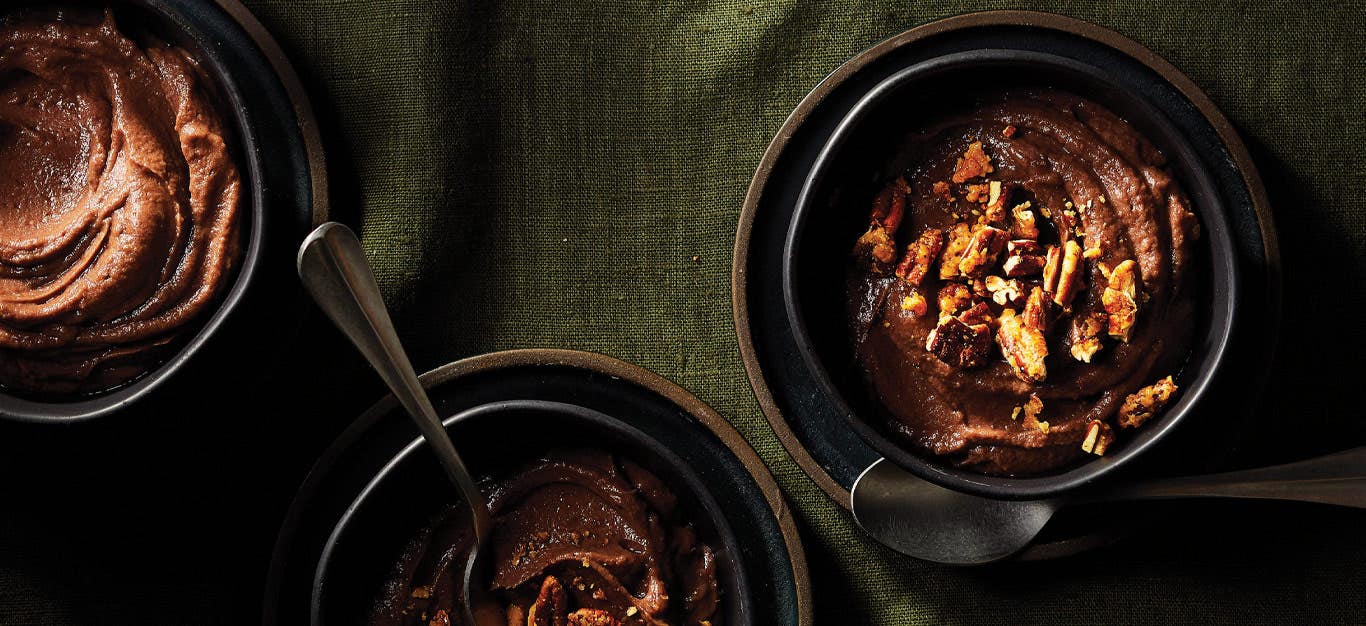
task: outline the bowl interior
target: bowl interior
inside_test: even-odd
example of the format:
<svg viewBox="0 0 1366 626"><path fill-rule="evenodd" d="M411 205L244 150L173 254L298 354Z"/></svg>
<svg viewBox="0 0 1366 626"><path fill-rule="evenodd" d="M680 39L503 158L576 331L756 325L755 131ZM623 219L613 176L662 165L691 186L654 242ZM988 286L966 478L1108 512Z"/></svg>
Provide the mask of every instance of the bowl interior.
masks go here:
<svg viewBox="0 0 1366 626"><path fill-rule="evenodd" d="M738 544L722 510L690 465L656 440L629 425L594 410L570 404L536 400L494 402L468 409L444 422L475 477L504 475L548 449L580 446L605 449L633 460L660 477L677 494L685 518L691 520L700 538L715 548L724 624L751 624L748 584L738 553ZM445 507L457 498L437 462L420 440L408 445L372 479L342 516L324 548L315 572L311 618L314 624L365 624L385 582L407 543ZM452 493L450 501L431 495Z"/></svg>
<svg viewBox="0 0 1366 626"><path fill-rule="evenodd" d="M45 2L23 1L5 8L4 15L20 13L37 16L80 14L82 19L97 18L109 5L122 32L139 43L154 39L185 49L198 61L206 80L204 84L228 126L228 144L237 164L242 181L242 254L229 287L212 313L192 322L158 364L133 380L109 390L76 395L42 396L19 394L0 388L0 417L36 422L72 422L110 414L137 400L159 386L196 353L239 304L256 273L264 243L266 203L261 160L246 103L232 77L217 41L182 17L174 4L161 0L118 0L113 2L62 2L54 6Z"/></svg>
<svg viewBox="0 0 1366 626"><path fill-rule="evenodd" d="M1168 433L1199 401L1217 368L1233 326L1237 267L1225 211L1205 163L1173 125L1142 95L1110 81L1099 68L1048 53L1013 50L976 50L945 55L909 67L891 76L867 93L843 120L818 157L803 186L787 236L783 273L784 304L795 330L796 343L819 386L830 396L848 423L873 449L919 476L950 488L996 497L1017 498L1041 497L1082 486L1124 465ZM956 469L908 451L884 431L885 411L866 386L852 350L844 301L849 249L866 227L871 199L886 181L908 165L900 149L905 136L931 115L958 107L972 106L981 87L1045 87L1069 91L1110 108L1151 140L1163 153L1202 223L1197 293L1199 318L1187 364L1177 377L1183 390L1172 407L1103 456L1041 477L993 477Z"/></svg>

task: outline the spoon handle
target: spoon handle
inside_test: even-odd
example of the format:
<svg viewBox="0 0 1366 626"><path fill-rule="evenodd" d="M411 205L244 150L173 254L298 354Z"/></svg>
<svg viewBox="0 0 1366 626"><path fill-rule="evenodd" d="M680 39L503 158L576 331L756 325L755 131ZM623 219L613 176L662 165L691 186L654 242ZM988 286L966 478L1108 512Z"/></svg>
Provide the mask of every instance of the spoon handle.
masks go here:
<svg viewBox="0 0 1366 626"><path fill-rule="evenodd" d="M1366 447L1358 447L1341 452L1298 462L1255 469L1199 476L1168 479L1116 488L1101 495L1104 500L1157 499L1196 497L1263 499L1312 502L1360 508L1366 508Z"/></svg>
<svg viewBox="0 0 1366 626"><path fill-rule="evenodd" d="M452 443L399 341L370 267L358 240L350 229L340 223L328 222L315 229L301 245L297 261L298 273L305 287L324 312L359 350L378 373L414 421L450 479L458 488L475 516L474 531L480 543L487 537L491 524L484 498Z"/></svg>

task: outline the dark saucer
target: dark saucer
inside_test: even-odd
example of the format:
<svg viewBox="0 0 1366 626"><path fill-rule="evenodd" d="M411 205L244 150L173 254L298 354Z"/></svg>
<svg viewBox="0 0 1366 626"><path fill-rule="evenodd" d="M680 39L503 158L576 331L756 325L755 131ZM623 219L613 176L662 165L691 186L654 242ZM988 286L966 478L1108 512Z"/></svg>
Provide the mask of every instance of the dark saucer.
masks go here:
<svg viewBox="0 0 1366 626"><path fill-rule="evenodd" d="M1014 11L973 14L952 18L914 29L871 48L832 72L793 112L768 149L751 184L738 229L732 290L737 331L745 364L763 410L784 445L811 478L842 506L849 507L849 490L862 470L882 456L853 431L803 360L782 300L783 245L803 181L838 124L863 96L889 76L925 60L960 52L985 49L1030 51L1084 60L1150 97L1150 102L1181 132L1207 167L1231 228L1233 247L1242 275L1237 288L1245 299L1226 359L1230 366L1209 388L1205 410L1193 416L1140 463L1125 468L1120 477L1198 472L1216 468L1236 442L1231 434L1245 429L1229 427L1252 412L1272 354L1279 309L1279 262L1269 210L1258 176L1237 134L1204 94L1177 70L1141 46L1109 30L1061 16ZM1099 506L1058 516L1024 558L1039 558L1068 554L1106 543L1142 524L1147 512Z"/></svg>

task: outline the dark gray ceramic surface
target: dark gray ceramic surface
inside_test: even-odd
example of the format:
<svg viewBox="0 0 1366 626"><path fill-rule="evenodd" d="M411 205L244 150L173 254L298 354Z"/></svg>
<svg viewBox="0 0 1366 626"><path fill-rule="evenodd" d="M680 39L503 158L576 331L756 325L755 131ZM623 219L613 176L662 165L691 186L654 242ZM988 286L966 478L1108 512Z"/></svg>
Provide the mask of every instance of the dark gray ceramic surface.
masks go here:
<svg viewBox="0 0 1366 626"><path fill-rule="evenodd" d="M985 49L946 54L903 69L869 90L838 125L815 160L798 197L785 242L782 275L784 305L793 328L797 348L817 384L849 426L882 455L920 477L949 488L991 497L1032 498L1053 496L1091 483L1125 466L1176 428L1184 417L1197 410L1221 364L1236 312L1238 272L1226 211L1205 164L1175 126L1137 89L1111 79L1105 70L1084 62L1038 51ZM970 97L957 101L947 94L970 93L980 84L1008 87L1046 87L1062 89L1101 103L1127 120L1162 151L1200 219L1203 233L1198 246L1204 248L1191 277L1206 279L1197 293L1200 324L1187 365L1177 377L1181 391L1175 404L1132 436L1127 435L1102 458L1086 461L1052 474L1030 477L995 477L953 468L937 460L914 455L884 430L885 411L873 401L853 362L843 298L831 296L843 293L850 244L867 228L866 207L895 157L902 139L931 111L972 104Z"/></svg>

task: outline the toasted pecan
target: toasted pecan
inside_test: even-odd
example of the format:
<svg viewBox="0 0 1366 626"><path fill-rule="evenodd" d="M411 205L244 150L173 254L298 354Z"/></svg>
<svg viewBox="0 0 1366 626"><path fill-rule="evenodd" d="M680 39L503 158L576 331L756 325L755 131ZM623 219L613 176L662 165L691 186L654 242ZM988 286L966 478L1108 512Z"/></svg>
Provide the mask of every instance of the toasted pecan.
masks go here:
<svg viewBox="0 0 1366 626"><path fill-rule="evenodd" d="M924 279L943 247L944 234L936 229L926 229L916 241L908 245L905 255L895 271L896 275L907 283L917 286L921 285Z"/></svg>
<svg viewBox="0 0 1366 626"><path fill-rule="evenodd" d="M958 263L958 270L961 275L969 277L981 277L996 260L1004 249L1008 238L1006 232L991 226L984 225L977 228L974 232Z"/></svg>
<svg viewBox="0 0 1366 626"><path fill-rule="evenodd" d="M966 223L960 222L955 224L948 234L946 242L941 254L939 277L944 280L949 280L961 277L959 270L959 263L972 238L972 231L970 225Z"/></svg>
<svg viewBox="0 0 1366 626"><path fill-rule="evenodd" d="M1046 380L1047 372L1045 360L1048 353L1047 343L1041 331L1026 324L1022 316L1017 315L1013 309L1008 308L1003 310L998 319L1000 325L996 335L1000 347L1013 371L1020 379L1030 383L1038 383Z"/></svg>
<svg viewBox="0 0 1366 626"><path fill-rule="evenodd" d="M1164 408L1178 389L1170 375L1150 385L1145 387L1126 397L1117 414L1117 423L1124 428L1136 428L1140 426Z"/></svg>
<svg viewBox="0 0 1366 626"><path fill-rule="evenodd" d="M951 179L954 183L961 184L973 178L981 177L994 171L990 157L984 152L981 141L975 141L970 144L963 156L959 157L955 165L955 170Z"/></svg>
<svg viewBox="0 0 1366 626"><path fill-rule="evenodd" d="M1135 323L1138 309L1136 298L1137 294L1137 264L1132 260L1125 260L1108 272L1108 284L1102 295L1102 303L1107 315L1107 332L1110 336L1125 342L1129 340Z"/></svg>

